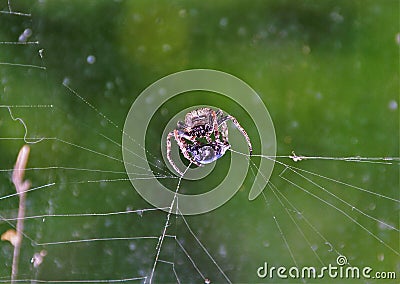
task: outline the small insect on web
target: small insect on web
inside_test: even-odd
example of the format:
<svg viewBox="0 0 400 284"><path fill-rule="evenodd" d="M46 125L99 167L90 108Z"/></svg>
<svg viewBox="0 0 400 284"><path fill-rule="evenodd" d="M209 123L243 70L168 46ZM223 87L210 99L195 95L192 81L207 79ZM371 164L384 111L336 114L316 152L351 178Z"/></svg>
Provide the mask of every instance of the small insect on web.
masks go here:
<svg viewBox="0 0 400 284"><path fill-rule="evenodd" d="M236 118L230 115L226 115L219 109L216 111L211 108L198 108L186 114L184 122L178 120L177 128L170 132L167 137L167 157L169 162L178 173L182 176L183 174L171 158L171 138L173 135L184 157L192 163L200 167L213 162L222 157L231 146L228 140L228 132L227 121L231 120L245 138L247 142L250 154L252 156L252 145L249 137L244 129L239 123Z"/></svg>

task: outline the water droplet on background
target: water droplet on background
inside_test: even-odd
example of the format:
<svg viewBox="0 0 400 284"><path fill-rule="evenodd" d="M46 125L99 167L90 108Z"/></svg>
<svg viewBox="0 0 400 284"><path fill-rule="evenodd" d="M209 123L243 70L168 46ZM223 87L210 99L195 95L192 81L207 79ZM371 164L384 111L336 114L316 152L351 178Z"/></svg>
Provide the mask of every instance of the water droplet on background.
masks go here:
<svg viewBox="0 0 400 284"><path fill-rule="evenodd" d="M129 243L129 248L132 252L133 251L136 249L136 244L134 242L130 242L132 243Z"/></svg>
<svg viewBox="0 0 400 284"><path fill-rule="evenodd" d="M66 77L63 79L63 84L65 85L69 85L70 81L70 78Z"/></svg>
<svg viewBox="0 0 400 284"><path fill-rule="evenodd" d="M225 258L227 256L227 252L226 248L224 244L221 244L219 247L219 255L220 255Z"/></svg>
<svg viewBox="0 0 400 284"><path fill-rule="evenodd" d="M167 52L171 50L171 46L168 44L163 44L162 47L163 52Z"/></svg>
<svg viewBox="0 0 400 284"><path fill-rule="evenodd" d="M334 11L330 13L330 17L335 23L339 23L343 22L344 18L338 11Z"/></svg>
<svg viewBox="0 0 400 284"><path fill-rule="evenodd" d="M228 22L228 18L224 17L220 19L219 23L220 27L221 27L225 28L228 24L229 20Z"/></svg>
<svg viewBox="0 0 400 284"><path fill-rule="evenodd" d="M28 28L27 29L26 28L20 36L19 35L18 41L21 42L26 42L32 34L32 30Z"/></svg>
<svg viewBox="0 0 400 284"><path fill-rule="evenodd" d="M92 64L94 64L96 61L96 59L94 55L89 55L87 58L87 63Z"/></svg>
<svg viewBox="0 0 400 284"><path fill-rule="evenodd" d="M186 9L181 9L179 12L179 16L183 18L187 16L187 12Z"/></svg>
<svg viewBox="0 0 400 284"><path fill-rule="evenodd" d="M393 111L393 110L397 110L398 106L398 104L395 100L391 100L388 105L388 108Z"/></svg>

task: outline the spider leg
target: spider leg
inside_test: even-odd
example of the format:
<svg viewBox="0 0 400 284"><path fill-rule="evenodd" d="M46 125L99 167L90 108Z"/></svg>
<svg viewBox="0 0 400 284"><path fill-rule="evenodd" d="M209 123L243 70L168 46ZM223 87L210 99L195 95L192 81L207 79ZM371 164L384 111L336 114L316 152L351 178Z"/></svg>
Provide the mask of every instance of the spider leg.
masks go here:
<svg viewBox="0 0 400 284"><path fill-rule="evenodd" d="M228 137L228 129L227 124L228 123L224 122L220 124L221 129L221 133L222 139L225 144L229 144Z"/></svg>
<svg viewBox="0 0 400 284"><path fill-rule="evenodd" d="M228 120L228 116L224 115L222 110L220 109L219 108L216 112L217 119L218 125L220 125L227 120Z"/></svg>
<svg viewBox="0 0 400 284"><path fill-rule="evenodd" d="M207 143L212 143L212 141L211 134L216 132L214 131L215 127L213 124L215 123L212 121L214 121L213 119L209 119L209 122L212 126L212 133L206 132L204 138L206 139Z"/></svg>
<svg viewBox="0 0 400 284"><path fill-rule="evenodd" d="M178 136L181 138L179 139L180 141L182 137L183 138L187 140L189 140L194 143L196 140L196 136L194 136L190 135L190 130L191 130L189 126L187 126L184 122L180 121L178 121L176 130L178 131Z"/></svg>
<svg viewBox="0 0 400 284"><path fill-rule="evenodd" d="M184 157L191 162L198 166L202 166L201 164L196 161L192 158L187 150L187 144L184 139L181 139L179 135L178 130L174 130L174 136L177 143Z"/></svg>
<svg viewBox="0 0 400 284"><path fill-rule="evenodd" d="M184 122L182 121L178 121L177 124L177 129L182 129L186 128L186 126Z"/></svg>
<svg viewBox="0 0 400 284"><path fill-rule="evenodd" d="M244 137L245 138L249 148L250 156L252 155L252 145L250 139L248 135L244 129L239 123L236 119L236 118L230 115L227 115L226 118L227 120L231 120L241 133Z"/></svg>
<svg viewBox="0 0 400 284"><path fill-rule="evenodd" d="M217 142L220 142L219 137L220 139L220 132L219 134L218 124L217 113L213 110L211 110L212 122L214 135ZM218 112L220 111L219 109Z"/></svg>
<svg viewBox="0 0 400 284"><path fill-rule="evenodd" d="M211 139L210 134L207 133L205 137L207 142L208 143L212 143L212 137Z"/></svg>
<svg viewBox="0 0 400 284"><path fill-rule="evenodd" d="M176 130L169 133L168 132L167 139L167 158L169 162L176 172L178 172L182 177L183 173L180 170L175 164L172 159L170 155L171 151L171 137L174 136L174 133ZM176 137L175 138L176 140ZM179 146L179 143L178 144Z"/></svg>
<svg viewBox="0 0 400 284"><path fill-rule="evenodd" d="M216 113L218 126L221 127L221 134L223 138L224 141L228 142L228 129L226 121L229 119L228 116L224 115L221 109L218 109Z"/></svg>

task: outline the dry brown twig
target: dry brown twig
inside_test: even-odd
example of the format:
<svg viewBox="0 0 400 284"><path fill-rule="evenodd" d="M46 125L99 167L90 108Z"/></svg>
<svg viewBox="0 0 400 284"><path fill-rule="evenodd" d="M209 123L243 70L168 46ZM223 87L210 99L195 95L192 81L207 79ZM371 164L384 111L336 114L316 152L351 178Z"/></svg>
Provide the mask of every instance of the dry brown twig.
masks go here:
<svg viewBox="0 0 400 284"><path fill-rule="evenodd" d="M17 278L18 272L18 266L21 246L23 234L24 227L25 205L26 193L29 189L31 185L29 181L24 180L24 176L26 167L28 160L30 149L28 145L24 145L20 150L14 168L12 176L12 181L15 186L17 194L19 195L19 200L18 215L16 229L16 240L14 244L14 248L12 268L11 279L11 283L15 283Z"/></svg>

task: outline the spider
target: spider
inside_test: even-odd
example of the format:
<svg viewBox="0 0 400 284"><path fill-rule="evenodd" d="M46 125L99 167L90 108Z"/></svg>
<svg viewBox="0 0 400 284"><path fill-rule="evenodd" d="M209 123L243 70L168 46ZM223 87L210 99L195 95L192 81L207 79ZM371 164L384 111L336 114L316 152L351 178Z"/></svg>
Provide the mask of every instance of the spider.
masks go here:
<svg viewBox="0 0 400 284"><path fill-rule="evenodd" d="M198 166L202 166L210 163L222 157L231 146L228 140L228 132L227 121L231 120L245 138L249 147L250 155L252 154L252 147L250 139L245 131L240 125L236 118L230 115L226 115L219 109L216 111L211 108L198 108L186 114L184 122L178 121L176 128L167 135L167 158L172 167L182 176L183 174L175 164L171 158L171 137L174 137L184 157L192 163Z"/></svg>

